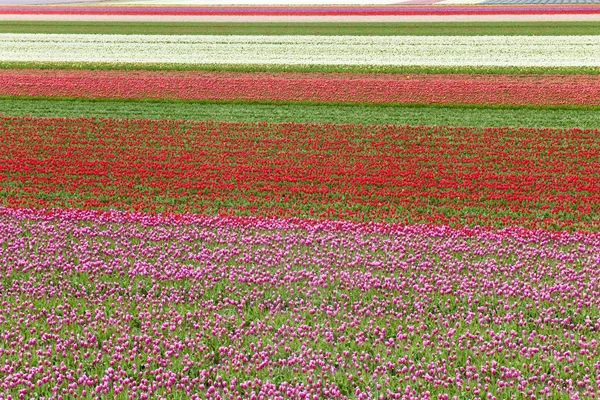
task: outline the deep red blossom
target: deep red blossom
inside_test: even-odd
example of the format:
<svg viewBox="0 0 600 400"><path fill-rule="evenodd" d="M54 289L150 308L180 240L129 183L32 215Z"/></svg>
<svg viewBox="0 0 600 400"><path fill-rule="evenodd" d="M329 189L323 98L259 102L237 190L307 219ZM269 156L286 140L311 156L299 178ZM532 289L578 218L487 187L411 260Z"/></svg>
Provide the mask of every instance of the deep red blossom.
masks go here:
<svg viewBox="0 0 600 400"><path fill-rule="evenodd" d="M381 126L296 124L187 122L175 121L19 118L0 118L0 200L9 206L108 208L182 213L187 212L234 215L283 216L369 221L373 220L409 223L543 227L597 230L600 222L600 133L596 130L581 130Z"/></svg>

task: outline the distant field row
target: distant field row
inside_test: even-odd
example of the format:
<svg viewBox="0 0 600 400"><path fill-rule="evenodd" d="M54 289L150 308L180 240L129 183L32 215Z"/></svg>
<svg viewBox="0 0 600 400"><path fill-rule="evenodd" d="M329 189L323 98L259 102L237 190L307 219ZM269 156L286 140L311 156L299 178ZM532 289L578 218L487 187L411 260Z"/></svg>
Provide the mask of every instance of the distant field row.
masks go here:
<svg viewBox="0 0 600 400"><path fill-rule="evenodd" d="M416 22L398 23L240 23L146 22L75 22L53 21L0 21L0 33L24 33L107 34L113 33L126 34L196 35L342 35L379 36L398 35L433 36L442 35L467 36L500 35L508 36L519 35L600 35L600 21L534 22L442 22L422 23Z"/></svg>
<svg viewBox="0 0 600 400"><path fill-rule="evenodd" d="M597 69L600 56L600 36L589 35L583 36L329 36L175 35L37 34L15 33L1 33L0 38L0 61L20 63L45 63L49 62L76 63L156 64L203 65L207 64L228 65L265 65L338 69L345 66L358 67L364 70L422 66L454 68L474 67L481 68L556 68Z"/></svg>
<svg viewBox="0 0 600 400"><path fill-rule="evenodd" d="M497 75L462 74L393 74L255 73L193 71L113 71L17 69L0 70L0 98L32 98L53 99L57 98L84 99L155 99L209 102L254 102L266 104L281 103L308 103L424 105L468 105L504 108L526 107L531 108L562 108L581 109L600 108L600 81L596 75Z"/></svg>
<svg viewBox="0 0 600 400"><path fill-rule="evenodd" d="M451 126L504 127L524 127L587 128L592 129L600 127L600 113L596 110L578 110L558 109L554 110L477 108L455 107L413 107L346 105L304 105L282 104L275 105L257 104L208 104L183 102L121 101L109 101L12 99L0 101L0 113L9 116L68 117L82 117L185 120L204 121L208 120L232 122L242 121L251 122L270 122L275 123L292 122L378 125Z"/></svg>
<svg viewBox="0 0 600 400"><path fill-rule="evenodd" d="M491 66L434 66L412 65L329 65L325 64L305 65L270 64L216 64L212 63L198 64L184 64L168 62L161 63L141 62L67 62L43 61L0 61L0 69L41 69L74 70L165 71L260 72L337 73L418 74L484 74L507 75L545 75L550 74L559 75L600 75L600 66L582 67L565 66L561 67Z"/></svg>

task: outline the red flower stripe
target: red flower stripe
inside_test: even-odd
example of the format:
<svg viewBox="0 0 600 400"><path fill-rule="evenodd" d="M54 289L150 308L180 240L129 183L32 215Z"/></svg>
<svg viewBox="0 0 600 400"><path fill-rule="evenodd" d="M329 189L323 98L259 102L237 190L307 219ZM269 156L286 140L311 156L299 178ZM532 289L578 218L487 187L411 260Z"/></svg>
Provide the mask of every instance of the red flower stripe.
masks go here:
<svg viewBox="0 0 600 400"><path fill-rule="evenodd" d="M170 121L25 118L0 118L0 203L12 207L56 207L142 211L316 218L386 222L495 226L520 225L530 228L598 230L600 223L600 135L598 131L535 129L375 126L296 124L199 123Z"/></svg>
<svg viewBox="0 0 600 400"><path fill-rule="evenodd" d="M186 100L316 102L369 103L476 104L482 105L587 106L600 106L600 77L592 76L527 75L523 76L501 75L383 75L349 74L283 73L257 73L121 71L14 70L13 70L0 70L0 96L24 96L139 99L144 98L161 98Z"/></svg>
<svg viewBox="0 0 600 400"><path fill-rule="evenodd" d="M66 6L6 6L0 7L0 14L92 15L174 15L178 16L209 15L228 15L232 16L247 15L282 16L341 16L350 15L367 16L404 15L502 15L561 14L600 14L600 7L594 4L564 5L544 5L502 5L464 6L444 7L423 5L377 6L301 6L266 6L252 7L244 6L198 7L140 6Z"/></svg>

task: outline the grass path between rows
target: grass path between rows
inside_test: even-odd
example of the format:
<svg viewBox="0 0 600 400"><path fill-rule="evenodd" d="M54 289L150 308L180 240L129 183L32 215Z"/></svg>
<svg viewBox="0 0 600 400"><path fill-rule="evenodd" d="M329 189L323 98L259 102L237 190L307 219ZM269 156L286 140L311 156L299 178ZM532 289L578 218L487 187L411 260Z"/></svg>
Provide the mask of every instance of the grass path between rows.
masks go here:
<svg viewBox="0 0 600 400"><path fill-rule="evenodd" d="M203 105L257 106L261 105L265 106L314 107L324 106L329 108L338 107L358 107L369 108L374 107L380 109L386 107L397 109L411 108L426 109L466 109L499 110L538 110L543 111L560 110L583 111L593 111L600 112L600 106L596 105L562 104L554 105L516 104L452 103L393 102L385 103L325 101L316 101L262 100L244 100L185 99L166 97L107 97L33 96L24 95L22 96L0 95L0 101L8 102L25 100L38 101L100 102L119 103L180 103Z"/></svg>
<svg viewBox="0 0 600 400"><path fill-rule="evenodd" d="M596 129L600 128L600 114L597 110L549 109L508 109L453 107L420 107L345 105L275 104L231 103L217 104L190 102L156 102L68 100L4 99L0 101L0 114L9 116L66 117L89 117L110 118L192 120L199 121L210 120L232 122L240 121L251 122L292 122L379 125L450 126L560 128L569 128Z"/></svg>
<svg viewBox="0 0 600 400"><path fill-rule="evenodd" d="M562 22L553 21L517 22L439 22L355 23L351 22L339 23L228 23L188 22L148 22L40 21L0 21L0 33L32 33L105 34L116 33L120 34L221 35L372 35L409 35L413 36L452 35L468 36L499 35L600 35L600 21Z"/></svg>
<svg viewBox="0 0 600 400"><path fill-rule="evenodd" d="M549 74L568 75L600 75L600 66L594 67L572 67L568 66L558 67L489 66L453 66L383 65L328 65L324 64L306 65L271 64L194 64L172 63L109 63L87 62L58 62L36 61L0 61L0 69L50 69L73 70L118 70L131 71L135 70L150 71L209 71L242 72L261 72L336 73L419 74L489 74L496 75L505 74L528 75L545 75Z"/></svg>

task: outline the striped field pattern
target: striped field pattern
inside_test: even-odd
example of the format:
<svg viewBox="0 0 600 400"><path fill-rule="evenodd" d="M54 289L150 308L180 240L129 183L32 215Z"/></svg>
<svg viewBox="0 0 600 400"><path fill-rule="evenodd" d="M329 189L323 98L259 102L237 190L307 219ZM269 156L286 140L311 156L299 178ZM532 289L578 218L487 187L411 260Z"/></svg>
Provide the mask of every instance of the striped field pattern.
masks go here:
<svg viewBox="0 0 600 400"><path fill-rule="evenodd" d="M17 399L579 399L600 397L600 53L600 9L593 2L499 1L410 1L403 4L339 5L212 5L207 2L183 0L0 6L0 400Z"/></svg>

